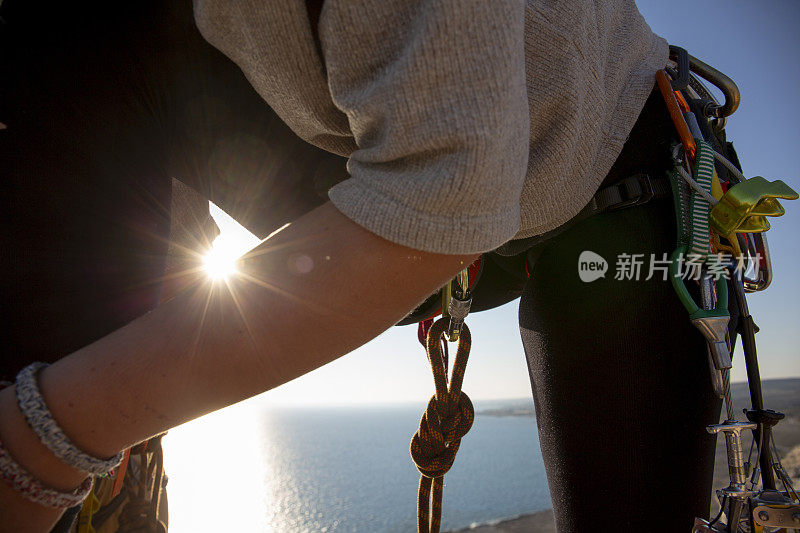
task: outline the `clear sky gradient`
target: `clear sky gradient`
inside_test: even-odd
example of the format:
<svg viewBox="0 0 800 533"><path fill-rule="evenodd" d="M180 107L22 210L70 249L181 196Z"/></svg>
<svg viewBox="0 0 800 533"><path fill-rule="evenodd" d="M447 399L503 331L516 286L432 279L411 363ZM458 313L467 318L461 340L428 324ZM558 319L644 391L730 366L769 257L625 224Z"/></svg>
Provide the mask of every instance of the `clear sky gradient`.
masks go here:
<svg viewBox="0 0 800 533"><path fill-rule="evenodd" d="M800 190L800 107L797 101L800 90L800 40L797 29L800 18L800 3L793 1L733 1L669 2L650 0L636 2L655 32L730 76L739 85L743 104L727 123L728 138L734 142L747 177L762 175L770 180L782 179L796 190ZM289 384L264 394L259 401L278 404L318 403L323 404L359 403L363 404L411 401L424 403L432 394L433 386L425 355L417 340L415 327L395 327L351 354ZM775 220L768 234L773 256L775 279L768 292L749 296L750 309L761 330L757 337L763 378L800 377L800 280L797 273L800 262L800 201L784 202L788 214ZM531 394L517 323L517 301L500 308L468 316L474 342L463 388L474 399L525 397ZM235 226L218 214L223 237L235 240L233 247L253 245L257 240L240 241ZM747 379L740 353L734 361L733 381Z"/></svg>

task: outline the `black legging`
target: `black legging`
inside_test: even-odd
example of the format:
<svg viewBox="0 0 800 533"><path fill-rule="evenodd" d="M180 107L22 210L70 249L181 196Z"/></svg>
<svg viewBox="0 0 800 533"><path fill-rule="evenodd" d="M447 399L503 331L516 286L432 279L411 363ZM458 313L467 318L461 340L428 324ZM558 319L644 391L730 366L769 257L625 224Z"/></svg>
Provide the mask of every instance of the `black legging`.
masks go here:
<svg viewBox="0 0 800 533"><path fill-rule="evenodd" d="M576 224L528 252L530 275L520 302L520 327L531 379L542 452L546 468L558 531L562 533L590 531L640 531L673 533L692 530L693 518L708 516L716 439L705 431L705 425L717 423L722 402L712 392L705 340L690 322L671 285L659 269L647 282L651 258L661 260L676 247L675 218L671 198L662 198L641 206L603 213ZM670 151L674 130L659 92L653 91L603 186L640 172L663 178L670 164ZM606 277L585 283L578 277L578 257L588 249L608 261ZM644 254L640 280L615 280L619 254Z"/></svg>
<svg viewBox="0 0 800 533"><path fill-rule="evenodd" d="M580 223L551 241L537 258L520 302L520 327L530 373L543 458L545 462L558 531L643 531L672 533L691 530L693 517L708 515L716 438L706 433L705 426L717 422L721 403L712 393L705 343L679 302L669 281L662 281L660 273L649 281L622 281L614 279L616 257L623 253L655 254L658 259L674 247L674 228L669 200L598 216ZM586 284L578 278L578 257L583 250L592 250L610 262L606 277Z"/></svg>

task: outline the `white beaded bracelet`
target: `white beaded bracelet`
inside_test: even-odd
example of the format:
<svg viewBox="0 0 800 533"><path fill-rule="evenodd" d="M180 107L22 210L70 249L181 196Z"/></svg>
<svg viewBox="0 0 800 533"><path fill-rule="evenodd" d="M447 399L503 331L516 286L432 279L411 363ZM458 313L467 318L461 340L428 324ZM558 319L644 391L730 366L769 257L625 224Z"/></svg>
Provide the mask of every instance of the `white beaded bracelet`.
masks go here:
<svg viewBox="0 0 800 533"><path fill-rule="evenodd" d="M69 508L81 504L92 489L92 477L87 477L78 488L71 491L64 492L46 487L22 467L13 459L0 440L0 478L26 499L44 506L56 508Z"/></svg>
<svg viewBox="0 0 800 533"><path fill-rule="evenodd" d="M91 456L77 448L62 431L47 408L38 386L36 377L37 371L49 365L45 363L37 362L29 365L20 371L16 378L16 395L19 407L29 426L43 443L51 452L68 466L97 475L103 475L117 467L123 459L123 451L109 459L102 459Z"/></svg>

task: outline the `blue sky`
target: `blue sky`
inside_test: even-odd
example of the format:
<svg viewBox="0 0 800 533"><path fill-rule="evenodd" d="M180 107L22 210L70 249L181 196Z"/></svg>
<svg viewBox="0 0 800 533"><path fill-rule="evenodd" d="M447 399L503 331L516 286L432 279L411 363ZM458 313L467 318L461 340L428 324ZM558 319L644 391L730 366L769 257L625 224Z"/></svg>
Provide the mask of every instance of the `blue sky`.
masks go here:
<svg viewBox="0 0 800 533"><path fill-rule="evenodd" d="M770 180L781 179L800 192L800 115L796 101L800 79L800 40L797 29L800 18L800 3L793 1L717 1L679 2L639 1L637 5L654 30L672 43L685 47L693 55L713 65L733 79L742 91L742 105L727 123L728 138L734 142L746 176L762 175ZM768 233L773 258L775 278L771 287L763 293L751 295L748 299L752 315L762 330L757 336L762 376L768 378L800 376L800 280L797 267L800 262L800 201L784 202L786 216L773 220L773 227ZM741 358L734 362L733 380L746 380Z"/></svg>
<svg viewBox="0 0 800 533"><path fill-rule="evenodd" d="M762 175L770 180L782 179L796 190L800 190L800 108L797 101L800 78L800 39L796 30L800 17L800 3L792 1L733 2L727 1L669 2L660 1L638 1L638 6L654 31L725 73L735 80L742 93L742 105L727 123L728 138L734 142L747 177ZM353 353L262 397L268 403L379 403L403 401L425 402L432 392L432 383L424 352L417 341L415 327L393 328ZM749 297L750 309L761 330L757 337L763 378L800 376L800 280L796 274L800 258L798 235L800 228L800 201L784 202L788 214L774 221L769 234L776 278L768 291ZM474 343L463 389L474 399L523 397L531 395L517 324L517 302L468 317ZM733 380L742 381L746 376L740 353L734 361Z"/></svg>

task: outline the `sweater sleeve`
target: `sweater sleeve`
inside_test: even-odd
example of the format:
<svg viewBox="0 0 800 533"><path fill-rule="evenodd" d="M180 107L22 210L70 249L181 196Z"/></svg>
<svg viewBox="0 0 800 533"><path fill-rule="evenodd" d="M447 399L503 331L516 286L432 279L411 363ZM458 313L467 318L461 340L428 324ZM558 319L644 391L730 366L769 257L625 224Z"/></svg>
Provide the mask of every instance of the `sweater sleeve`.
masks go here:
<svg viewBox="0 0 800 533"><path fill-rule="evenodd" d="M375 234L402 245L432 252L455 254L488 251L511 239L519 228L521 190L526 173L529 144L529 117L526 87L524 41L525 1L519 0L326 0L320 17L319 33L333 103L346 115L357 146L347 162L350 178L330 189L329 198L342 213Z"/></svg>

